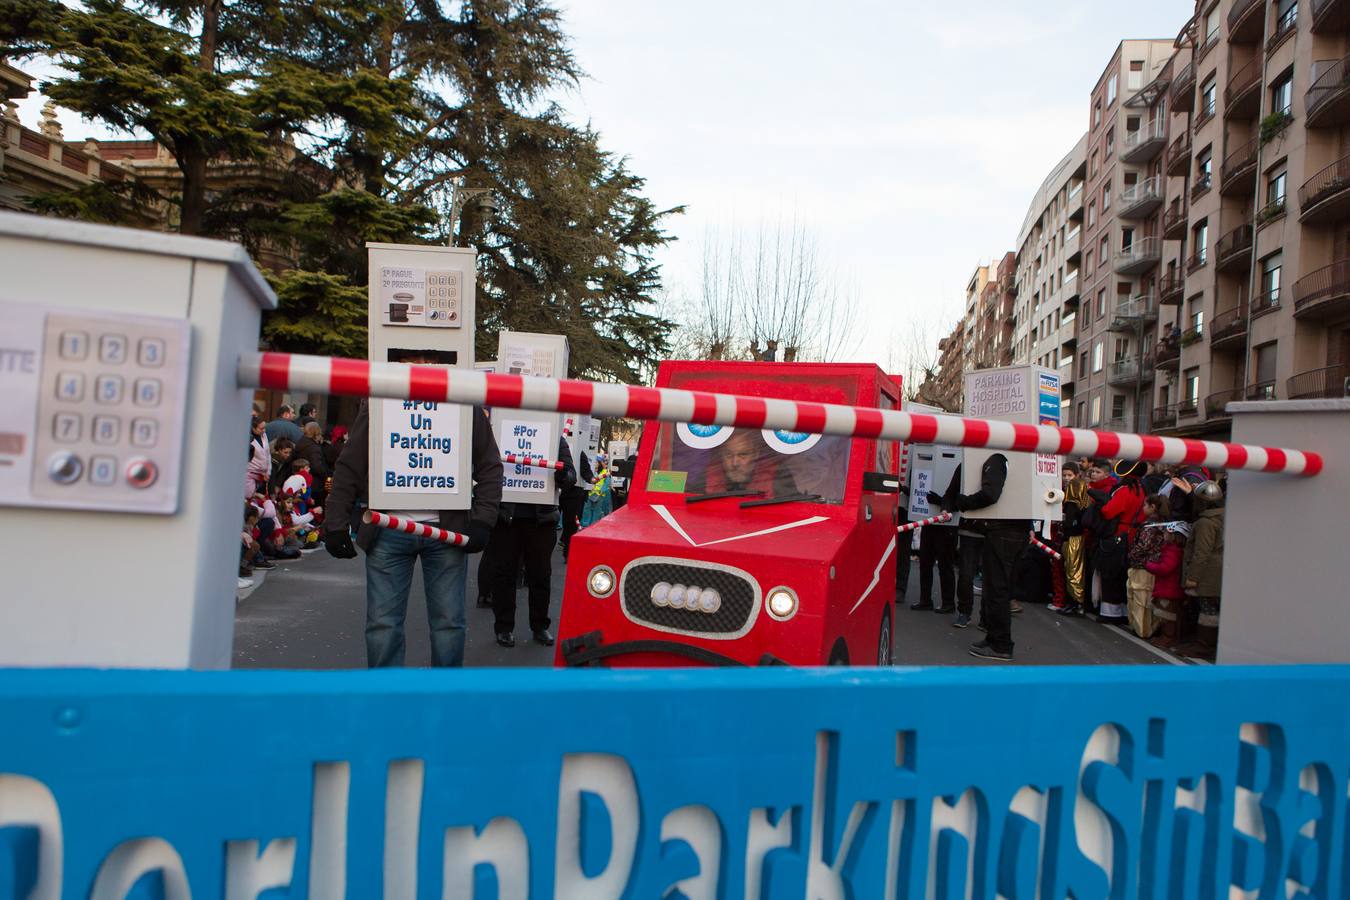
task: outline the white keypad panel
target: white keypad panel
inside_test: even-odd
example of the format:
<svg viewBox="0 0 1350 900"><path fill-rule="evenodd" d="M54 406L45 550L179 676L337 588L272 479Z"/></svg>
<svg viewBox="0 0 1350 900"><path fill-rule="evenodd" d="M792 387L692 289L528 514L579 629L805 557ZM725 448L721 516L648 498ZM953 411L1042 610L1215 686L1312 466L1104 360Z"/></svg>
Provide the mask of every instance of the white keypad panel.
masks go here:
<svg viewBox="0 0 1350 900"><path fill-rule="evenodd" d="M40 394L38 398L31 489L33 503L66 507L169 514L177 511L189 356L189 326L187 321L140 316L118 316L62 310L46 313Z"/></svg>

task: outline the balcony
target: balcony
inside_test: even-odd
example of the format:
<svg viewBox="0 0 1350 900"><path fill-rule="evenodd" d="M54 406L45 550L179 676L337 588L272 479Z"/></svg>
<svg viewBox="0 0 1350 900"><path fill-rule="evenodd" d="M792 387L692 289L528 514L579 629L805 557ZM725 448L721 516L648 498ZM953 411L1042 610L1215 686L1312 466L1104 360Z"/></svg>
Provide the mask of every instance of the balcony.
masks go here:
<svg viewBox="0 0 1350 900"><path fill-rule="evenodd" d="M1191 418L1198 415L1198 398L1190 398L1180 401L1176 406L1176 414L1178 419L1185 418Z"/></svg>
<svg viewBox="0 0 1350 900"><path fill-rule="evenodd" d="M1226 411L1227 404L1245 399L1245 389L1238 388L1215 392L1206 397L1204 402L1205 416L1207 420L1225 419L1229 417Z"/></svg>
<svg viewBox="0 0 1350 900"><path fill-rule="evenodd" d="M1261 102L1260 87L1262 79L1264 60L1259 54L1235 70L1229 77L1224 94L1225 102L1224 119L1250 119L1259 115Z"/></svg>
<svg viewBox="0 0 1350 900"><path fill-rule="evenodd" d="M1121 161L1130 164L1140 164L1148 162L1155 158L1166 145L1166 122L1159 118L1143 123L1139 129L1125 133L1120 153Z"/></svg>
<svg viewBox="0 0 1350 900"><path fill-rule="evenodd" d="M1327 66L1312 82L1305 95L1305 103L1307 126L1311 128L1335 127L1350 121L1350 55ZM1314 72L1318 70L1319 62L1314 62Z"/></svg>
<svg viewBox="0 0 1350 900"><path fill-rule="evenodd" d="M1298 7L1295 3L1288 11L1276 20L1273 32L1267 40L1266 49L1267 54L1272 53L1297 30Z"/></svg>
<svg viewBox="0 0 1350 900"><path fill-rule="evenodd" d="M1154 368L1151 358L1146 356L1143 360L1136 357L1113 361L1110 365L1107 372L1107 383L1114 386L1132 385L1137 383L1152 381Z"/></svg>
<svg viewBox="0 0 1350 900"><path fill-rule="evenodd" d="M1177 420L1177 405L1169 405L1154 408L1152 418L1152 426L1154 430L1166 429L1175 427Z"/></svg>
<svg viewBox="0 0 1350 900"><path fill-rule="evenodd" d="M1165 166L1167 174L1173 176L1183 177L1189 172L1191 145L1189 131L1174 139L1168 148L1165 158Z"/></svg>
<svg viewBox="0 0 1350 900"><path fill-rule="evenodd" d="M1124 275L1135 275L1147 271L1158 264L1161 258L1161 239L1157 237L1135 238L1131 246L1116 251L1113 258L1113 268L1116 273Z"/></svg>
<svg viewBox="0 0 1350 900"><path fill-rule="evenodd" d="M1338 221L1350 215L1350 156L1345 156L1315 174L1299 190L1300 221L1306 224Z"/></svg>
<svg viewBox="0 0 1350 900"><path fill-rule="evenodd" d="M1279 309L1281 305L1281 289L1278 285L1258 294L1251 305L1251 319L1256 319Z"/></svg>
<svg viewBox="0 0 1350 900"><path fill-rule="evenodd" d="M1162 219L1162 235L1165 240L1181 240L1185 238L1188 222L1188 210L1181 197L1176 197L1170 204Z"/></svg>
<svg viewBox="0 0 1350 900"><path fill-rule="evenodd" d="M1313 0L1311 5L1312 15L1311 31L1318 34L1335 32L1350 29L1350 0Z"/></svg>
<svg viewBox="0 0 1350 900"><path fill-rule="evenodd" d="M1254 232L1252 224L1242 224L1227 234L1218 241L1215 252L1217 270L1227 272L1239 270L1245 275L1250 269Z"/></svg>
<svg viewBox="0 0 1350 900"><path fill-rule="evenodd" d="M1171 84L1169 92L1169 102L1173 112L1186 112L1194 109L1196 76L1194 62L1189 62L1178 71Z"/></svg>
<svg viewBox="0 0 1350 900"><path fill-rule="evenodd" d="M1161 305L1178 305L1182 302L1184 295L1184 278L1179 272L1171 271L1160 281L1158 289L1158 298Z"/></svg>
<svg viewBox="0 0 1350 900"><path fill-rule="evenodd" d="M1072 270L1066 274L1061 283L1060 288L1061 292L1065 297L1072 296L1076 296L1079 292L1079 279L1077 270Z"/></svg>
<svg viewBox="0 0 1350 900"><path fill-rule="evenodd" d="M1286 198L1282 195L1273 199L1258 211L1256 215L1256 227L1261 228L1276 219L1284 217L1286 213Z"/></svg>
<svg viewBox="0 0 1350 900"><path fill-rule="evenodd" d="M1138 219L1147 217L1159 208L1163 202L1161 179L1156 175L1125 188L1120 195L1117 216L1126 219Z"/></svg>
<svg viewBox="0 0 1350 900"><path fill-rule="evenodd" d="M1179 339L1179 343L1181 347L1187 347L1202 342L1204 339L1205 333L1203 325L1197 324L1181 332Z"/></svg>
<svg viewBox="0 0 1350 900"><path fill-rule="evenodd" d="M1084 206L1084 193L1083 184L1079 183L1078 185L1070 188L1067 197L1067 215L1070 219L1077 220L1083 218Z"/></svg>
<svg viewBox="0 0 1350 900"><path fill-rule="evenodd" d="M1228 13L1228 39L1230 43L1252 44L1260 42L1264 28L1264 16L1259 13L1264 13L1265 5L1264 0L1237 0Z"/></svg>
<svg viewBox="0 0 1350 900"><path fill-rule="evenodd" d="M1076 263L1081 257L1081 228L1076 228L1066 234L1063 250L1066 261Z"/></svg>
<svg viewBox="0 0 1350 900"><path fill-rule="evenodd" d="M1180 344L1172 339L1159 342L1156 352L1154 365L1155 369L1176 368L1180 358Z"/></svg>
<svg viewBox="0 0 1350 900"><path fill-rule="evenodd" d="M1212 350L1220 350L1245 349L1248 326L1248 309L1245 303L1233 308L1216 314L1210 325L1210 344Z"/></svg>
<svg viewBox="0 0 1350 900"><path fill-rule="evenodd" d="M1191 186L1191 192L1190 196L1192 201L1200 197L1209 192L1212 186L1212 175L1207 171L1201 171L1197 176Z"/></svg>
<svg viewBox="0 0 1350 900"><path fill-rule="evenodd" d="M1138 295L1117 302L1112 311L1112 316L1108 324L1108 330L1120 332L1135 332L1145 323L1156 321L1157 315L1157 306L1154 295L1150 293Z"/></svg>
<svg viewBox="0 0 1350 900"><path fill-rule="evenodd" d="M1342 364L1309 371L1294 375L1287 380L1286 397L1291 400L1304 399L1335 399L1350 396L1350 366Z"/></svg>
<svg viewBox="0 0 1350 900"><path fill-rule="evenodd" d="M1201 247L1187 259L1186 268L1188 274L1192 274L1202 268L1208 263L1209 255L1205 247Z"/></svg>
<svg viewBox="0 0 1350 900"><path fill-rule="evenodd" d="M1294 314L1296 318L1315 321L1341 316L1350 312L1350 259L1342 259L1328 266L1315 270L1297 281L1294 286Z"/></svg>
<svg viewBox="0 0 1350 900"><path fill-rule="evenodd" d="M1260 141L1257 139L1246 142L1225 156L1221 172L1220 193L1226 196L1237 195L1250 195L1255 192L1257 163Z"/></svg>

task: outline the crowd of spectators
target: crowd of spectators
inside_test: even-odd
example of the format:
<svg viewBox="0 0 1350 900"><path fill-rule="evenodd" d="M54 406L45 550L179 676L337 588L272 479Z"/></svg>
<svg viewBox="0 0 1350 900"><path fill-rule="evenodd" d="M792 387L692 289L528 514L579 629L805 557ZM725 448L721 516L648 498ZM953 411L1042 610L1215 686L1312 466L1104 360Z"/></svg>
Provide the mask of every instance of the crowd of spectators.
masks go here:
<svg viewBox="0 0 1350 900"><path fill-rule="evenodd" d="M255 406L248 443L248 464L245 478L239 576L241 588L250 585L255 570L273 568L277 559L296 559L319 546L324 502L331 485L332 470L346 439L347 428L336 425L326 434L316 418L314 404L303 404L298 411L287 405L280 406L273 420L264 422Z"/></svg>

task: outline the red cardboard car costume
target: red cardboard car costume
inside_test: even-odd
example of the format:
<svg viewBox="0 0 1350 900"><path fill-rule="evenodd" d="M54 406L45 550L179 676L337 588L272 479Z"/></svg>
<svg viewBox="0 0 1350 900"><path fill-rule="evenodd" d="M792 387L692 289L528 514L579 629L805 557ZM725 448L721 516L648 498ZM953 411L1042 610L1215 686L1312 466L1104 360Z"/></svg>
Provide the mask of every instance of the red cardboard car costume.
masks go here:
<svg viewBox="0 0 1350 900"><path fill-rule="evenodd" d="M899 453L895 442L766 430L652 422L644 429L627 505L572 538L555 662L561 666L591 665L620 666L887 664L891 663L898 494L894 492ZM874 365L681 361L662 364L655 384L663 387L892 409L899 408L899 384Z"/></svg>

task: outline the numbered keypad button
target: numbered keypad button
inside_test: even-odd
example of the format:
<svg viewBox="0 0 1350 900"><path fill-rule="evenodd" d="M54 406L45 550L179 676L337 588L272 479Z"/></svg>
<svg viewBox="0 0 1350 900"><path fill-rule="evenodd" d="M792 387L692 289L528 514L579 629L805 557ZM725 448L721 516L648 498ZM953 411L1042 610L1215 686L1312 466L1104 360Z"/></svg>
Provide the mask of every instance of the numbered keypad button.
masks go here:
<svg viewBox="0 0 1350 900"><path fill-rule="evenodd" d="M56 392L57 399L69 402L81 402L84 395L85 379L84 374L77 372L62 372L57 375Z"/></svg>
<svg viewBox="0 0 1350 900"><path fill-rule="evenodd" d="M121 376L109 375L98 376L95 385L95 398L99 404L118 404L122 402L124 391L124 380Z"/></svg>
<svg viewBox="0 0 1350 900"><path fill-rule="evenodd" d="M112 365L119 365L127 361L128 347L128 340L124 335L109 334L101 336L99 358L102 363Z"/></svg>
<svg viewBox="0 0 1350 900"><path fill-rule="evenodd" d="M57 413L53 421L53 436L55 440L62 442L75 442L80 440L82 435L82 416L72 413Z"/></svg>
<svg viewBox="0 0 1350 900"><path fill-rule="evenodd" d="M137 418L132 421L131 428L131 443L138 447L152 447L156 445L158 440L158 423L155 419Z"/></svg>
<svg viewBox="0 0 1350 900"><path fill-rule="evenodd" d="M88 356L90 342L89 335L85 332L77 331L63 332L60 338L60 356L65 359L82 360Z"/></svg>
<svg viewBox="0 0 1350 900"><path fill-rule="evenodd" d="M138 363L144 367L159 367L163 364L165 355L165 343L162 339L144 338L138 342Z"/></svg>
<svg viewBox="0 0 1350 900"><path fill-rule="evenodd" d="M66 485L71 484L78 480L83 472L83 461L75 454L68 451L59 451L50 457L48 465L48 474L50 479L57 484Z"/></svg>
<svg viewBox="0 0 1350 900"><path fill-rule="evenodd" d="M120 420L113 416L96 416L93 421L92 432L92 440L99 444L113 444L118 441L120 434Z"/></svg>
<svg viewBox="0 0 1350 900"><path fill-rule="evenodd" d="M149 407L158 406L160 402L162 383L157 379L146 378L135 381L134 403L139 406Z"/></svg>
<svg viewBox="0 0 1350 900"><path fill-rule="evenodd" d="M108 486L116 484L118 473L117 459L110 456L95 456L90 459L89 472L89 481L93 484L100 486Z"/></svg>

